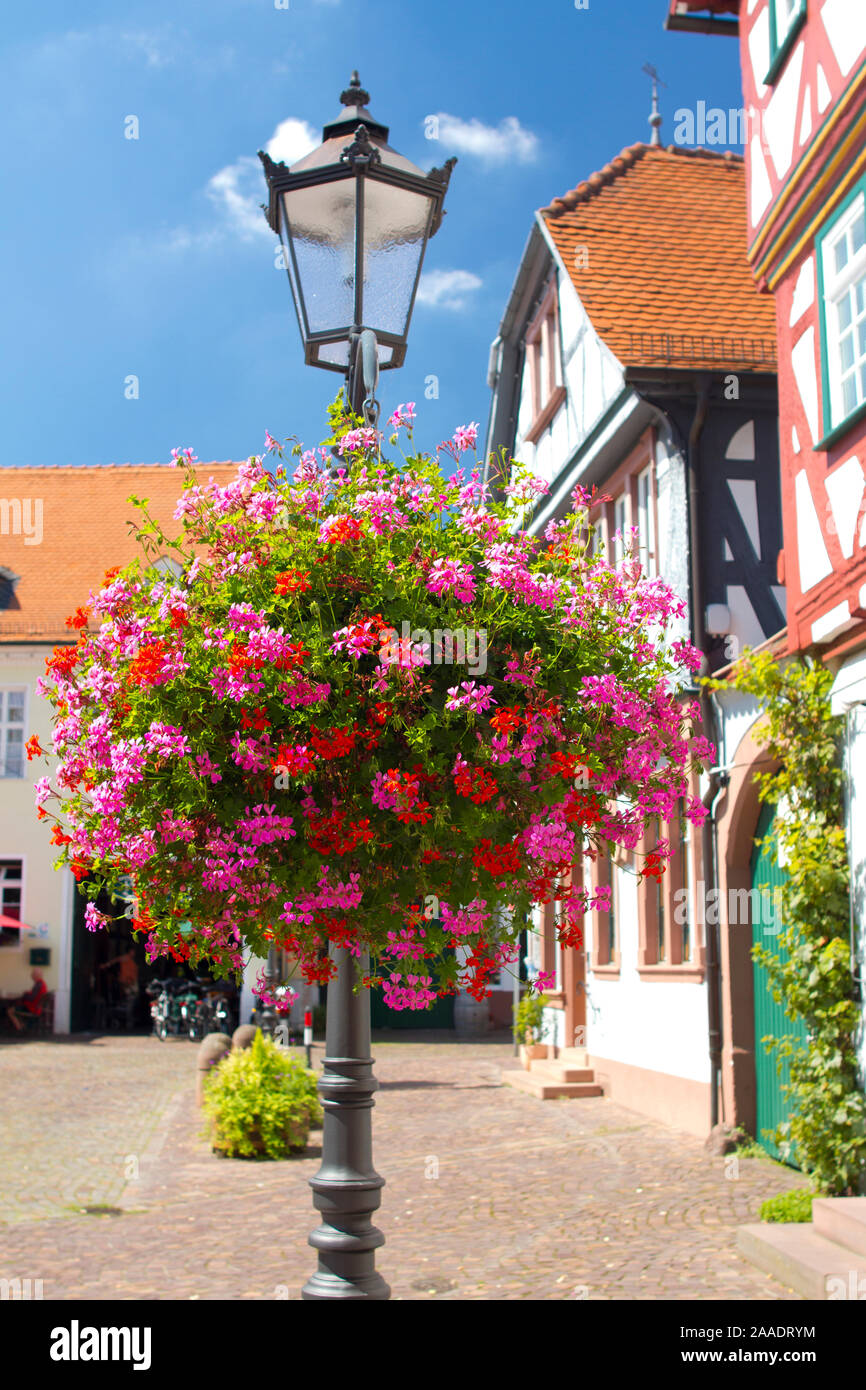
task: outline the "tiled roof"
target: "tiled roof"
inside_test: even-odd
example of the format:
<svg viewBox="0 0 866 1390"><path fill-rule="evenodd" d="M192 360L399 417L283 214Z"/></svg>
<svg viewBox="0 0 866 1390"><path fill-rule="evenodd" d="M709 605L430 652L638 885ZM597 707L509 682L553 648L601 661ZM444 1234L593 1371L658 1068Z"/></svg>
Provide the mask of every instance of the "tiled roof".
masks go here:
<svg viewBox="0 0 866 1390"><path fill-rule="evenodd" d="M540 212L595 330L625 367L730 368L776 370L776 340L774 299L757 291L746 257L747 223L743 158L728 152L637 144L629 147L602 169Z"/></svg>
<svg viewBox="0 0 866 1390"><path fill-rule="evenodd" d="M179 536L182 527L172 519L177 499L182 495L183 470L165 465L111 465L97 467L5 467L0 470L0 570L20 577L9 603L0 599L0 640L1 644L69 640L76 635L65 624L65 619L87 601L91 589L99 587L106 569L127 563L141 552L126 523L141 516L127 500L131 495L149 499L149 510L170 536ZM29 501L31 505L42 499L42 541L27 544L28 511L24 507L21 534L12 534L19 513L9 504ZM195 471L199 483L211 477L222 487L237 476L237 463L199 463Z"/></svg>

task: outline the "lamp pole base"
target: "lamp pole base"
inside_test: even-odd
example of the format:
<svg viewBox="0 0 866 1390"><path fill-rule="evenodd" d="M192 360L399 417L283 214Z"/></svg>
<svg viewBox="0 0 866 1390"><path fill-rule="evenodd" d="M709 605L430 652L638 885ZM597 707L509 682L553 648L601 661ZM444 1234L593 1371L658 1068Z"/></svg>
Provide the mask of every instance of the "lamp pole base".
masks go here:
<svg viewBox="0 0 866 1390"><path fill-rule="evenodd" d="M330 953L338 970L328 989L325 1060L318 1087L324 1111L322 1165L310 1182L323 1223L309 1236L309 1244L318 1251L318 1268L301 1290L304 1300L389 1299L390 1288L375 1268L375 1250L384 1244L384 1235L372 1225L371 1216L378 1209L384 1180L373 1169L371 1113L377 1083L373 1075L370 1048L370 1000L368 990L353 991L356 966L362 975L369 968L366 956L354 959L348 949L331 946Z"/></svg>

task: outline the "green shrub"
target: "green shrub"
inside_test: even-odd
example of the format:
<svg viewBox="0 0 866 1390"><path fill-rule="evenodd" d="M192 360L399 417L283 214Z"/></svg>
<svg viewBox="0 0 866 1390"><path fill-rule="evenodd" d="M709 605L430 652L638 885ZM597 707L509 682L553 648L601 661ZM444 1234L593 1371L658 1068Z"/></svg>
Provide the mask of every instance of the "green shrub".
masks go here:
<svg viewBox="0 0 866 1390"><path fill-rule="evenodd" d="M812 1218L812 1203L816 1192L808 1188L797 1188L779 1194L763 1202L760 1208L760 1220L768 1222L783 1222L788 1223L809 1222Z"/></svg>
<svg viewBox="0 0 866 1390"><path fill-rule="evenodd" d="M301 1063L264 1037L259 1029L249 1049L233 1050L213 1068L204 1085L203 1109L210 1123L208 1134L213 1149L229 1157L282 1159L294 1151L304 1150L311 1127L322 1124L322 1113L316 1090L316 1078Z"/></svg>
<svg viewBox="0 0 866 1390"><path fill-rule="evenodd" d="M515 1012L514 1033L519 1042L526 1043L528 1031L533 1043L542 1042L548 1026L543 1017L543 1011L548 1002L547 996L525 993L521 999Z"/></svg>
<svg viewBox="0 0 866 1390"><path fill-rule="evenodd" d="M738 1144L734 1151L734 1155L739 1158L756 1158L771 1161L770 1156L764 1147L756 1140L747 1135Z"/></svg>

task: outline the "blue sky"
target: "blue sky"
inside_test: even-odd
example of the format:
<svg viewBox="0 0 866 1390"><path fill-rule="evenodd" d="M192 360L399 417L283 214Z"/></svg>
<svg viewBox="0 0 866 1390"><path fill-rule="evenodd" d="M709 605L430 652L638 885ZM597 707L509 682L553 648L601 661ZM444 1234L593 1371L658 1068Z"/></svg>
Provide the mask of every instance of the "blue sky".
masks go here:
<svg viewBox="0 0 866 1390"><path fill-rule="evenodd" d="M264 429L316 443L324 434L324 410L341 378L305 366L285 272L274 265L274 239L256 209L266 193L255 151L277 137L281 152L297 149L339 111L338 95L355 66L371 95L370 111L391 128L391 144L426 169L458 155L442 228L428 249L423 301L416 305L406 364L380 379L383 414L404 400L419 402L419 440L434 446L458 424L488 419L487 359L536 209L601 167L625 145L649 138L650 87L641 65L654 62L662 77L663 142L671 142L677 107L740 105L737 44L733 40L664 32L665 0L593 0L579 11L572 0L460 4L457 0L287 0L148 0L146 6L40 0L40 4L5 6L0 127L4 174L4 303L0 372L3 465L88 464L167 461L172 445L192 445L201 460L240 459L262 448ZM439 141L424 139L425 116L441 114ZM424 400L424 381L438 376L439 400ZM138 377L139 399L126 399L125 381ZM125 139L129 116L137 117L139 139Z"/></svg>

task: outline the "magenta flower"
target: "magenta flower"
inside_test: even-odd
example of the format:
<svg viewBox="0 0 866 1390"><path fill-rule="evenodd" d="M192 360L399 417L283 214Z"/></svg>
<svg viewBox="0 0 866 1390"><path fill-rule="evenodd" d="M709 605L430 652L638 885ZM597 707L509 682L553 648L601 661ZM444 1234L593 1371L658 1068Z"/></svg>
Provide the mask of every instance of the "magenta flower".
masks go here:
<svg viewBox="0 0 866 1390"><path fill-rule="evenodd" d="M395 430L404 427L410 431L414 423L415 415L415 402L409 402L398 406L389 418L388 422Z"/></svg>
<svg viewBox="0 0 866 1390"><path fill-rule="evenodd" d="M476 448L477 437L479 425L477 421L465 426L458 426L454 431L453 442L458 454Z"/></svg>

